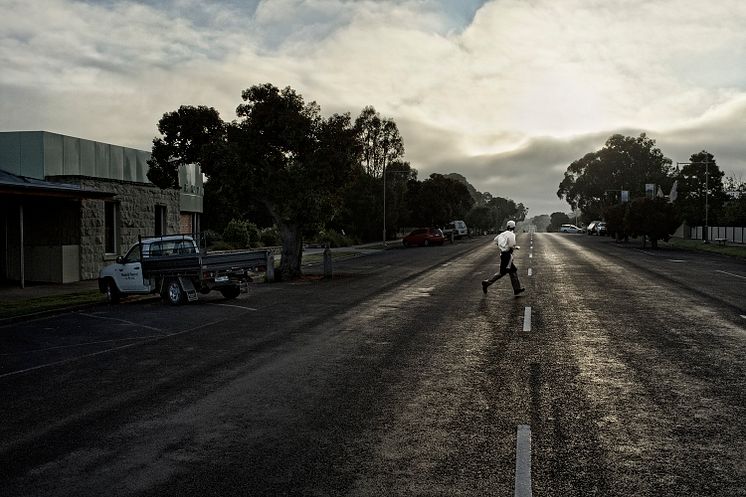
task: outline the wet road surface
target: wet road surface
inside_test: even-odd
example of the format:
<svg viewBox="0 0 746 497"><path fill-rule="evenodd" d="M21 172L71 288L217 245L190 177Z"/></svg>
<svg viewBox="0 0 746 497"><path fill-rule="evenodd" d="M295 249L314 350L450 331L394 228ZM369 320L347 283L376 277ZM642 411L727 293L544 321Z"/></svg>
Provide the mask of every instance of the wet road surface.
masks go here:
<svg viewBox="0 0 746 497"><path fill-rule="evenodd" d="M335 280L258 285L234 301L211 298L175 309L153 301L105 306L0 328L0 390L0 495L258 495L453 496L512 495L521 483L540 496L746 495L744 367L746 344L746 268L736 259L639 249L584 235L519 234L516 262L526 295L515 299L506 277L483 294L479 282L497 270L497 250L487 237L441 247L389 251L339 263Z"/></svg>

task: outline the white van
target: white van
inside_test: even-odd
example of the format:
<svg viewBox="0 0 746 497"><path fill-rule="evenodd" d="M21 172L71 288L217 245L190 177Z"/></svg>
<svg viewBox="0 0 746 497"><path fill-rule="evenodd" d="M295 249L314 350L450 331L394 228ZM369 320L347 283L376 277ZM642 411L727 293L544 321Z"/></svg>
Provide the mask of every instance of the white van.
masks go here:
<svg viewBox="0 0 746 497"><path fill-rule="evenodd" d="M454 238L459 239L463 237L468 236L468 230L467 226L463 220L455 220L448 223L446 230L449 234L453 231Z"/></svg>

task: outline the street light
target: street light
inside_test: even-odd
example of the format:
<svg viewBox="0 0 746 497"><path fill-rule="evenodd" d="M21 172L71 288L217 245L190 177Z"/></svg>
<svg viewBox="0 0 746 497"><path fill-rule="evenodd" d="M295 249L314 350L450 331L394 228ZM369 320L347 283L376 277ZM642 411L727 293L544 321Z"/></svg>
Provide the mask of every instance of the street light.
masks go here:
<svg viewBox="0 0 746 497"><path fill-rule="evenodd" d="M709 202L708 204L709 190L709 158L707 154L705 154L705 161L683 162L676 162L677 169L679 165L683 165L700 164L704 163L706 167L705 178L706 182L705 191L705 224L703 232L703 241L705 244L709 244L708 222Z"/></svg>
<svg viewBox="0 0 746 497"><path fill-rule="evenodd" d="M382 237L383 243L382 241L383 248L386 248L386 187L386 173L387 169L384 164L383 171L383 228ZM409 171L396 171L396 170L392 173L404 173L408 175Z"/></svg>

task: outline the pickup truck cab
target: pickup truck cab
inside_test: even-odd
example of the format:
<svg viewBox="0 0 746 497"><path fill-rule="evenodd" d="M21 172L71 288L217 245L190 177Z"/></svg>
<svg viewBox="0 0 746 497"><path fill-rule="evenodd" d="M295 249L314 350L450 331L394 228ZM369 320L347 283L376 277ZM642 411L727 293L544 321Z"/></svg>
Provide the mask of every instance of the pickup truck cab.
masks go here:
<svg viewBox="0 0 746 497"><path fill-rule="evenodd" d="M107 266L100 270L98 280L100 289L111 303L117 303L122 296L160 293L164 300L174 305L197 299L197 291L204 294L217 289L227 298L235 298L243 291L247 291L247 283L251 280L250 272L266 266L268 259L268 251L249 251L209 254L202 254L193 238L187 235L168 235L164 236L142 238L128 250L124 256L117 257L116 262Z"/></svg>

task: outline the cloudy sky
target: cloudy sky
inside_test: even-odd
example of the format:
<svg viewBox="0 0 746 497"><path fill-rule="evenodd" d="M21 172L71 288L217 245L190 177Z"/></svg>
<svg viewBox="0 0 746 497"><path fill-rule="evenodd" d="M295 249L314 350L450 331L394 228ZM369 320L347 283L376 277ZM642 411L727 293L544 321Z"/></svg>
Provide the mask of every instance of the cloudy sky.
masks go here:
<svg viewBox="0 0 746 497"><path fill-rule="evenodd" d="M726 173L746 181L746 4L743 0L358 0L230 0L211 2L191 0L141 1L0 0L0 130L44 130L148 150L161 115L183 104L215 106L226 121L233 118L243 88L266 82L295 88L306 100L319 102L323 113L349 112L356 116L366 104L396 121L404 138L406 157L425 179L431 172L463 174L479 190L525 203L531 215L570 210L555 194L567 165L586 153L598 150L613 132L635 136L644 130L673 161L686 161L692 153L707 149Z"/></svg>

